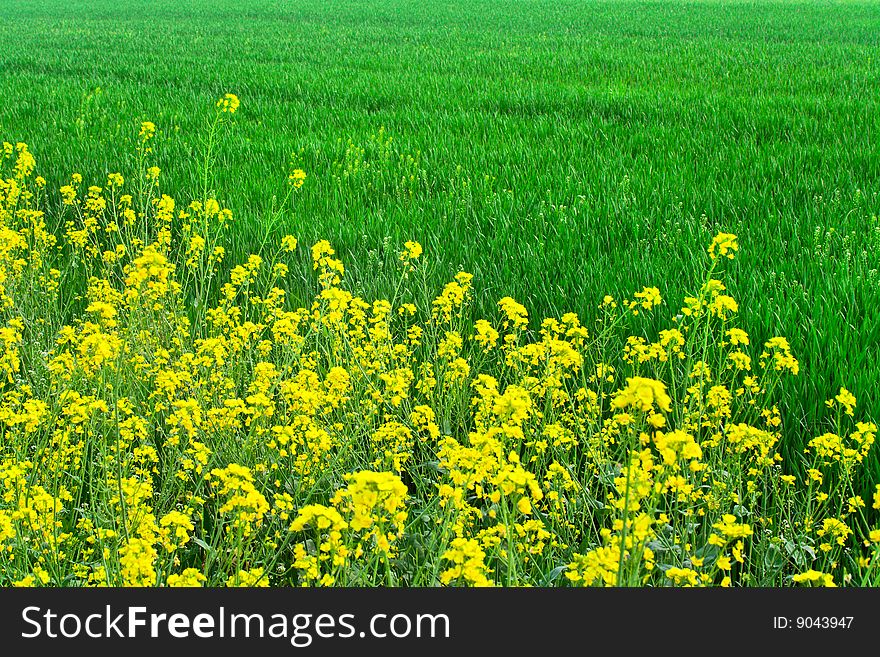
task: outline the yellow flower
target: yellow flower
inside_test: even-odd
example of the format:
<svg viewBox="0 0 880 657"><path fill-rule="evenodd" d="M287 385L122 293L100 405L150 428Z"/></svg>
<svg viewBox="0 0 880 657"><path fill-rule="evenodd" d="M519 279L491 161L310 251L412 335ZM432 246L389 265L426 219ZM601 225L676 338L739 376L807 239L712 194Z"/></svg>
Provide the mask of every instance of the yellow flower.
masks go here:
<svg viewBox="0 0 880 657"><path fill-rule="evenodd" d="M233 463L222 469L216 468L211 471L211 484L217 491L218 495L225 496L225 500L218 510L220 514L228 514L230 524L226 529L230 532L240 532L246 537L250 536L254 530L260 526L265 515L269 509L269 505L264 495L256 489L252 472L249 468Z"/></svg>
<svg viewBox="0 0 880 657"><path fill-rule="evenodd" d="M657 380L640 377L628 377L627 386L618 392L612 403L613 408L620 409L628 407L632 407L642 411L648 411L655 407L666 412L671 412L671 399L667 393L665 384Z"/></svg>
<svg viewBox="0 0 880 657"><path fill-rule="evenodd" d="M157 554L150 541L142 538L131 538L122 548L119 553L119 560L121 567L122 585L130 587L141 587L154 586L156 582L156 572L154 565Z"/></svg>
<svg viewBox="0 0 880 657"><path fill-rule="evenodd" d="M735 345L749 345L749 337L747 333L741 329L737 328L732 328L727 331L727 335L729 339L730 344Z"/></svg>
<svg viewBox="0 0 880 657"><path fill-rule="evenodd" d="M807 571L799 574L792 575L792 581L796 583L801 583L813 586L836 587L832 577L834 576L811 569Z"/></svg>
<svg viewBox="0 0 880 657"><path fill-rule="evenodd" d="M361 471L346 476L348 486L336 492L332 501L336 509L347 514L349 518L348 524L355 531L370 530L367 535L376 537L379 542L378 550L387 556L392 552L389 538L398 535L407 516L405 505L408 491L398 475L388 472Z"/></svg>
<svg viewBox="0 0 880 657"><path fill-rule="evenodd" d="M442 555L442 560L452 562L452 566L440 574L440 580L445 586L456 582L467 586L482 587L494 586L488 575L492 573L485 565L486 552L477 540L458 537L452 540L450 546Z"/></svg>
<svg viewBox="0 0 880 657"><path fill-rule="evenodd" d="M194 530L194 525L189 515L178 511L171 511L160 519L159 525L164 547L169 551L173 551L185 545L190 539L190 532Z"/></svg>
<svg viewBox="0 0 880 657"><path fill-rule="evenodd" d="M646 287L640 292L636 292L633 296L637 299L641 299L640 304L642 308L649 310L663 301L658 288L654 287Z"/></svg>
<svg viewBox="0 0 880 657"><path fill-rule="evenodd" d="M726 257L730 259L734 258L734 252L738 250L737 235L720 232L713 238L712 242L708 248L708 252L713 261L721 257Z"/></svg>
<svg viewBox="0 0 880 657"><path fill-rule="evenodd" d="M237 96L231 93L227 93L217 101L217 108L223 113L229 113L231 114L236 112L240 104L240 102Z"/></svg>
<svg viewBox="0 0 880 657"><path fill-rule="evenodd" d="M281 243L282 249L288 252L292 252L296 249L298 242L294 236L290 235L287 235L282 238Z"/></svg>
<svg viewBox="0 0 880 657"><path fill-rule="evenodd" d="M753 534L752 528L747 523L739 523L737 517L731 514L725 514L720 522L713 524L713 528L717 530L723 535L729 539L736 539L748 537Z"/></svg>
<svg viewBox="0 0 880 657"><path fill-rule="evenodd" d="M226 587L269 587L268 577L264 575L264 568L254 568L249 570L239 570L236 574L229 577L226 583Z"/></svg>
<svg viewBox="0 0 880 657"><path fill-rule="evenodd" d="M422 255L423 251L422 247L418 242L408 241L404 245L404 249L400 256L401 261L408 262L417 259Z"/></svg>
<svg viewBox="0 0 880 657"><path fill-rule="evenodd" d="M856 403L856 399L854 395L845 388L841 387L839 393L835 397L837 402L844 406L846 414L850 416L853 416Z"/></svg>
<svg viewBox="0 0 880 657"><path fill-rule="evenodd" d="M496 346L499 334L487 320L481 319L475 323L475 334L473 340L486 349L491 349Z"/></svg>
<svg viewBox="0 0 880 657"><path fill-rule="evenodd" d="M670 567L665 572L666 576L677 585L690 586L699 586L699 574L692 569L686 568Z"/></svg>
<svg viewBox="0 0 880 657"><path fill-rule="evenodd" d="M144 121L141 125L139 135L139 139L143 142L147 142L155 136L156 131L156 127L154 123L150 121Z"/></svg>
<svg viewBox="0 0 880 657"><path fill-rule="evenodd" d="M523 306L510 297L503 297L497 304L505 315L506 319L504 323L505 328L511 327L515 329L521 329L528 325L528 313L524 306Z"/></svg>
<svg viewBox="0 0 880 657"><path fill-rule="evenodd" d="M307 176L305 171L297 168L292 171L289 176L289 182L296 190L302 187L304 183Z"/></svg>
<svg viewBox="0 0 880 657"><path fill-rule="evenodd" d="M182 573L169 575L166 582L168 587L186 587L191 588L200 587L208 580L201 572L194 568L187 568Z"/></svg>
<svg viewBox="0 0 880 657"><path fill-rule="evenodd" d="M348 525L336 509L332 507L327 507L322 505L310 504L301 508L296 518L290 527L290 531L301 531L308 526L312 526L320 532L328 530L340 530L345 529Z"/></svg>

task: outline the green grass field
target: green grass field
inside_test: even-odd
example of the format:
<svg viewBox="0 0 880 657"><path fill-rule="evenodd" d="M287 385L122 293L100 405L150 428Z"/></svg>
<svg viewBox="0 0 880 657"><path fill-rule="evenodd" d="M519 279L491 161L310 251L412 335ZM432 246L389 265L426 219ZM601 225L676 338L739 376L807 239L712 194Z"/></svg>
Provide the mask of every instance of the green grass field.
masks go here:
<svg viewBox="0 0 880 657"><path fill-rule="evenodd" d="M384 295L396 274L383 268L405 238L425 244L437 289L460 268L475 274L479 313L507 294L524 303L536 318L573 310L589 321L604 293L621 295L656 284L674 310L697 285L697 255L719 229L738 234L743 252L727 273L732 293L741 303L740 323L758 340L787 335L804 373L787 384L786 434L791 452L809 438L801 427L817 427L824 400L846 384L867 416L880 417L880 275L877 268L880 237L880 2L550 2L470 0L466 2L263 0L54 1L6 0L0 35L0 139L28 142L49 185L57 189L76 170L98 185L123 162L133 166L134 141L141 120L155 121L163 190L173 195L197 187L207 108L226 91L242 98L235 128L224 138L212 186L235 213L239 257L270 236L292 232L307 244L324 237L336 246L359 292ZM309 179L274 227L266 225L283 197L291 154Z"/></svg>

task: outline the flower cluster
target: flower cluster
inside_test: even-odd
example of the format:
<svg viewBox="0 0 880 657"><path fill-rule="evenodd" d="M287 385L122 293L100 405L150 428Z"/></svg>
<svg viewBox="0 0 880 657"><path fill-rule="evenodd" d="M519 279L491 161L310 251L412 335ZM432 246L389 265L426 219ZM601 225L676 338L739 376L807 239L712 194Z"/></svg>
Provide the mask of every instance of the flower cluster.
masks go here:
<svg viewBox="0 0 880 657"><path fill-rule="evenodd" d="M877 427L860 413L857 398L843 387L828 403L831 419L805 441L805 454L785 461L781 453L786 377L802 376L793 346L782 336L755 342L736 320L739 306L716 269L739 252L736 235L720 233L707 248L705 278L655 335L635 328L648 313L662 326L668 302L657 287L645 286L626 299L602 298L595 323L573 313L535 319L519 301L504 295L486 317L474 313L475 277L461 270L435 295L414 284L431 253L409 240L392 260L400 281L386 299L358 297L334 245L324 239L304 249L291 234L259 252L234 259L227 229L235 217L206 190L186 205L163 193L151 155L158 128L144 121L137 136L138 170L87 188L77 174L53 198L35 173L36 162L25 144L4 144L0 168L0 584L47 586L220 586L310 585L575 586L614 585L700 586L877 584L880 558L880 491L863 491L863 465L871 459ZM240 100L229 93L217 102L217 118L237 112ZM312 292L304 299L290 272L312 277ZM311 180L298 168L291 176L291 195Z"/></svg>

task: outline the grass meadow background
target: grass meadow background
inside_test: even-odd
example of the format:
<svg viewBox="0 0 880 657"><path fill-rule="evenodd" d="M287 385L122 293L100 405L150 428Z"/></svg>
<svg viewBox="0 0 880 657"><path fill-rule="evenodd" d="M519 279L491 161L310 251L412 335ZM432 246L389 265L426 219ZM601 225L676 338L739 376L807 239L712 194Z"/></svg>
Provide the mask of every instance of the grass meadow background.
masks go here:
<svg viewBox="0 0 880 657"><path fill-rule="evenodd" d="M337 248L358 293L386 295L397 274L384 271L403 239L425 244L436 290L460 268L475 274L478 313L508 294L527 305L534 320L571 310L590 320L604 294L623 295L647 285L659 286L674 314L684 295L696 289L700 253L718 230L738 233L742 251L725 279L740 306L740 323L758 343L776 334L789 337L802 374L788 381L784 455L796 452L819 429L823 402L844 385L854 392L866 416L880 418L880 274L877 267L880 242L880 2L695 2L474 0L449 2L390 0L153 0L5 0L0 21L0 139L29 142L41 172L56 189L76 170L90 183L102 184L106 173L134 164L134 142L141 120L153 120L159 129L156 148L164 192L174 195L198 188L200 142L214 101L228 91L242 98L235 128L224 139L213 186L236 215L237 258L290 231L307 244L325 237ZM292 205L279 209L291 155L309 177ZM310 273L300 271L305 291Z"/></svg>

